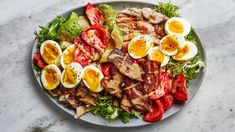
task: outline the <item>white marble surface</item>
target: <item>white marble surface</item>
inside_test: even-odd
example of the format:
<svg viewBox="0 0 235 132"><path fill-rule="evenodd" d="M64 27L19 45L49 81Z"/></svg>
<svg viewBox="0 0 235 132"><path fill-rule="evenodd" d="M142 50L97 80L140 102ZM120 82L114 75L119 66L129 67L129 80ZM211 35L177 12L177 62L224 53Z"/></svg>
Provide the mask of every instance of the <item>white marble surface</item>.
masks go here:
<svg viewBox="0 0 235 132"><path fill-rule="evenodd" d="M195 132L235 132L235 37L235 0L228 0L224 1L218 0L191 0L171 1L182 7L181 11L184 17L191 21L206 48L208 60L207 72L203 83L199 91L193 99L182 111L170 118L156 124L142 127L117 129L96 126L74 119L58 108L40 91L36 82L31 72L30 59L32 44L34 38L33 31L38 30L38 26L45 23L57 15L87 2L86 0L17 0L0 0L0 132L33 131L60 131L64 132L77 131L128 131L133 132L138 131L169 132L173 131L188 132L188 131ZM92 2L105 0L88 0ZM146 0L150 2L154 0Z"/></svg>

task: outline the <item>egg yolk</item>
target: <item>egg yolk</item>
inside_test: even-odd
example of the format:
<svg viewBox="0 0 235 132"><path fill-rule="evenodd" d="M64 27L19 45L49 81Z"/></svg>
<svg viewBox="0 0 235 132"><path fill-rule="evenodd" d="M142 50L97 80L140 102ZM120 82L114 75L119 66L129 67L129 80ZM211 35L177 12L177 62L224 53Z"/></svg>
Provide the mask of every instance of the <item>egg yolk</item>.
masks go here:
<svg viewBox="0 0 235 132"><path fill-rule="evenodd" d="M170 36L167 37L167 38L163 40L162 47L162 49L169 52L173 52L173 51L177 50L178 46L178 42L175 40L176 39Z"/></svg>
<svg viewBox="0 0 235 132"><path fill-rule="evenodd" d="M169 24L169 29L170 31L178 34L182 34L184 32L184 28L183 24L179 22L174 20L175 21L171 21Z"/></svg>
<svg viewBox="0 0 235 132"><path fill-rule="evenodd" d="M59 53L58 49L54 46L52 44L48 44L44 46L44 51L42 55L44 59L45 57L45 61L51 64L53 61L54 60L56 59Z"/></svg>
<svg viewBox="0 0 235 132"><path fill-rule="evenodd" d="M89 69L88 69L84 71L84 75L83 78L86 82L89 87L92 91L97 91L99 86L99 73L93 70Z"/></svg>
<svg viewBox="0 0 235 132"><path fill-rule="evenodd" d="M131 44L130 50L134 55L139 56L145 56L147 51L147 48L145 40L139 39L141 40L138 40L132 43Z"/></svg>
<svg viewBox="0 0 235 132"><path fill-rule="evenodd" d="M77 81L76 78L77 80L77 73L72 69L68 66L66 66L65 73L64 72L63 82L68 84L72 84L76 85Z"/></svg>
<svg viewBox="0 0 235 132"><path fill-rule="evenodd" d="M47 88L48 87L49 89L51 87L59 81L59 79L56 71L52 69L46 69L45 72L45 78L48 84Z"/></svg>
<svg viewBox="0 0 235 132"><path fill-rule="evenodd" d="M175 56L176 59L179 59L183 57L188 53L189 53L189 49L188 45L186 45L181 49L180 50Z"/></svg>
<svg viewBox="0 0 235 132"><path fill-rule="evenodd" d="M74 55L75 49L73 48L69 49L68 50L67 48L68 52L67 54L64 54L64 63L67 65L73 62L74 62Z"/></svg>
<svg viewBox="0 0 235 132"><path fill-rule="evenodd" d="M164 60L165 55L159 50L156 50L152 52L152 55L151 60L154 60L162 63Z"/></svg>

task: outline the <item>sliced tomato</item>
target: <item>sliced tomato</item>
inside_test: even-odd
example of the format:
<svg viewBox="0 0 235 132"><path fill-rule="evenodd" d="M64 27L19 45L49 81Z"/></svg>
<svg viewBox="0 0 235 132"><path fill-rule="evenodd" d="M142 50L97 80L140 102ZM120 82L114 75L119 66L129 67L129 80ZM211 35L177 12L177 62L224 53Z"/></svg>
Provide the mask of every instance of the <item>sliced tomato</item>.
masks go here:
<svg viewBox="0 0 235 132"><path fill-rule="evenodd" d="M33 58L33 60L34 64L40 68L41 69L42 69L47 65L41 56L40 52L39 52L35 54Z"/></svg>
<svg viewBox="0 0 235 132"><path fill-rule="evenodd" d="M37 64L38 60L42 57L41 56L40 52L38 52L34 55L33 60L34 64Z"/></svg>
<svg viewBox="0 0 235 132"><path fill-rule="evenodd" d="M111 73L112 63L103 63L101 64L100 64L102 72L106 77L111 77Z"/></svg>
<svg viewBox="0 0 235 132"><path fill-rule="evenodd" d="M171 94L167 93L165 94L163 95L165 96L162 96L161 100L164 106L164 110L166 110L170 108L173 104L174 100L174 98Z"/></svg>
<svg viewBox="0 0 235 132"><path fill-rule="evenodd" d="M103 24L103 18L101 13L100 10L90 3L88 3L86 7L86 11L85 11L88 18L92 26L93 25L97 25L95 24L102 26Z"/></svg>
<svg viewBox="0 0 235 132"><path fill-rule="evenodd" d="M93 47L100 52L102 52L103 53L107 45L108 41L107 33L106 32L101 26L97 25L94 25L90 27L83 31L81 36L84 42L90 46Z"/></svg>
<svg viewBox="0 0 235 132"><path fill-rule="evenodd" d="M127 47L124 47L120 50L124 53L127 53L128 50Z"/></svg>
<svg viewBox="0 0 235 132"><path fill-rule="evenodd" d="M176 78L173 82L173 86L171 91L172 91L173 96L178 100L181 101L187 101L188 99L188 95L187 91L186 82L184 74L182 74Z"/></svg>
<svg viewBox="0 0 235 132"><path fill-rule="evenodd" d="M42 58L38 60L37 65L38 67L42 69L47 65Z"/></svg>
<svg viewBox="0 0 235 132"><path fill-rule="evenodd" d="M155 102L154 100L155 104L153 104L152 108L152 112L145 114L143 119L145 120L143 121L152 122L153 122L161 120L163 116L164 108L164 107L161 101L159 100L155 100Z"/></svg>
<svg viewBox="0 0 235 132"><path fill-rule="evenodd" d="M84 44L80 37L76 37L74 40L75 48L75 52L74 57L75 61L79 63L83 66L84 66L88 65L91 61L93 57L92 53L93 54L92 50L93 52L93 48L86 44Z"/></svg>

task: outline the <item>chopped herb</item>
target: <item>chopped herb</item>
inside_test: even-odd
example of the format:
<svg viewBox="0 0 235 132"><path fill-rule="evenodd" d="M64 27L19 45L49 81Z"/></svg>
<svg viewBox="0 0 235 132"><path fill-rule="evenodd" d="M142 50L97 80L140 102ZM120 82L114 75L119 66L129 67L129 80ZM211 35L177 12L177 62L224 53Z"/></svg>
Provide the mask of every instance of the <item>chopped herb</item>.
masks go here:
<svg viewBox="0 0 235 132"><path fill-rule="evenodd" d="M32 68L36 71L36 75L39 76L40 76L42 70L38 67L35 65L33 65Z"/></svg>
<svg viewBox="0 0 235 132"><path fill-rule="evenodd" d="M97 104L95 106L91 106L89 110L95 115L100 116L109 121L114 120L118 118L120 118L121 119L123 123L128 123L130 118L137 117L139 117L140 113L136 111L131 111L133 112L129 113L122 109L117 107L112 104L113 100L113 98L110 94L106 93L103 94L105 95L101 95L98 99Z"/></svg>
<svg viewBox="0 0 235 132"><path fill-rule="evenodd" d="M179 7L175 5L174 6L171 2L165 3L160 2L157 6L156 4L155 11L156 11L161 13L170 18L173 17L177 17L181 15L178 13Z"/></svg>
<svg viewBox="0 0 235 132"><path fill-rule="evenodd" d="M180 74L184 74L186 78L187 81L191 80L196 78L196 76L200 71L200 69L204 67L204 63L201 58L200 55L196 55L195 57L190 60L186 61L177 61L171 58L169 62L164 68L170 69L172 73L173 77L179 76Z"/></svg>
<svg viewBox="0 0 235 132"><path fill-rule="evenodd" d="M189 34L185 37L185 39L192 42L196 44L197 43L195 34L192 32L194 32L194 28L191 28L191 30Z"/></svg>
<svg viewBox="0 0 235 132"><path fill-rule="evenodd" d="M36 38L35 38L37 41L37 47L39 48L42 43L46 40L57 40L59 36L58 36L57 32L59 28L65 21L65 19L61 16L57 16L54 20L49 23L48 26L40 26L40 31L38 32L35 31Z"/></svg>

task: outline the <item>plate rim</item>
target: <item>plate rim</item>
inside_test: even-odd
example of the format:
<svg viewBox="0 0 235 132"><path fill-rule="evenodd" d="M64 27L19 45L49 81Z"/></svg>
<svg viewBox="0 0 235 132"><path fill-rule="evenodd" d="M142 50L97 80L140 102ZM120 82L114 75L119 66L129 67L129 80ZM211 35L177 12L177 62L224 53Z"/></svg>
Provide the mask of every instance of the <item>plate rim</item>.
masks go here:
<svg viewBox="0 0 235 132"><path fill-rule="evenodd" d="M87 123L94 124L98 126L102 126L114 128L119 128L136 127L143 126L147 125L160 123L163 119L164 120L176 114L184 108L194 97L200 88L205 77L206 72L207 68L207 54L205 48L206 47L202 44L200 39L198 35L195 30L193 32L197 39L197 41L201 47L203 56L204 56L203 60L205 65L203 69L203 70L200 71L202 74L200 81L198 83L198 87L192 95L190 99L182 105L180 109L175 111L174 113L168 116L163 118L162 120L158 122L152 122L154 123L148 122L144 122L143 124L135 125L130 125L130 123L125 124L123 123L119 124L121 125L111 125L111 122L106 121L110 124L103 124L99 123L91 122L83 118L84 116L78 119ZM70 108L66 108L61 105L61 104L59 105L57 101L44 89L41 83L42 82L38 80L36 75L36 71L32 68L32 69L34 76L34 80L35 78L40 87L47 96L56 106L60 108L64 111L69 115L74 117L74 114L72 114L71 115ZM131 3L137 3L144 4L152 6L153 6L157 5L152 2L148 2L137 0L133 1L129 0L120 0L106 1L106 0L103 2L92 2L92 4L96 5L104 3L108 4L113 3L126 3L124 2ZM87 5L85 4L81 4L81 5L63 12L63 13L58 14L63 16L65 14L70 13L75 10L81 8L83 8ZM34 38L33 45L31 51L31 68L34 64L33 61L33 57L35 53L34 50L36 45L36 41ZM141 117L137 119L140 120L141 118ZM51 19L50 19L51 21L54 17ZM99 117L99 118L103 119L100 117ZM130 120L131 122L131 119Z"/></svg>

